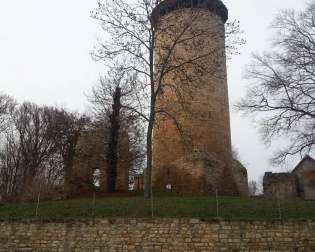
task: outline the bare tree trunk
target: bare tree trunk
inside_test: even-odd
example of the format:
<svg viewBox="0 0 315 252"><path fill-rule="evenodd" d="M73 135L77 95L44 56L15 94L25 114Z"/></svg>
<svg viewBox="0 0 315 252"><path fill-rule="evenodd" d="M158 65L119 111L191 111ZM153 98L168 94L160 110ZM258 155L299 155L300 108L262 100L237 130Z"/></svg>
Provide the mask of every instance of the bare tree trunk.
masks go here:
<svg viewBox="0 0 315 252"><path fill-rule="evenodd" d="M145 173L144 195L145 198L150 198L151 196L152 170L152 140L153 124L153 120L150 120L149 123L147 135L147 167Z"/></svg>
<svg viewBox="0 0 315 252"><path fill-rule="evenodd" d="M154 29L151 30L151 31L153 38L151 41L151 46L149 51L150 69L150 81L151 83L150 88L151 92L150 109L150 114L148 122L147 141L147 165L145 174L144 195L145 198L149 198L153 196L151 195L152 189L152 141L153 129L155 121L156 92L154 82L154 48L155 44L154 35L155 37Z"/></svg>

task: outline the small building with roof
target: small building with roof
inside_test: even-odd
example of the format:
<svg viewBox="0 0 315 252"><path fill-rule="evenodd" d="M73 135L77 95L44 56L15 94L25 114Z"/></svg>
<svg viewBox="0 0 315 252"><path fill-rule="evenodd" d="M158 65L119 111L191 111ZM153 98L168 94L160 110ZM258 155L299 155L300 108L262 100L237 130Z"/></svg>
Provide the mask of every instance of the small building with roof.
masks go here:
<svg viewBox="0 0 315 252"><path fill-rule="evenodd" d="M285 199L300 198L307 200L315 200L315 160L307 154L297 165L291 172L283 173L278 173L266 172L264 176L263 182L264 194L267 197L272 197Z"/></svg>

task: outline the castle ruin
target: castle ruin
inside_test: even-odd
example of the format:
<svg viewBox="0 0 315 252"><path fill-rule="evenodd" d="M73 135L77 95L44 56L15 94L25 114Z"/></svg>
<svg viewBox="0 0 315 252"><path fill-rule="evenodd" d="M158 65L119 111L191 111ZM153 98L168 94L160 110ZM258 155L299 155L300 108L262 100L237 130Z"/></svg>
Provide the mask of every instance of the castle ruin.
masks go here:
<svg viewBox="0 0 315 252"><path fill-rule="evenodd" d="M239 162L232 158L227 79L225 48L225 23L228 18L228 10L220 0L164 0L153 10L152 17L155 27L155 45L154 49L155 71L155 76L159 75L164 66L170 69L174 66L181 65L185 66L167 72L162 78L163 86L156 99L156 109L166 113L157 115L153 133L153 155L152 186L154 191L169 191L182 193L212 195L216 193L223 195L248 195L248 181L246 168ZM85 183L92 179L93 171L101 169L100 183L103 189L106 181L105 162L104 157L106 141L99 131L86 132L78 146L74 173L80 178L86 178ZM128 165L119 160L117 190L122 191L128 190ZM139 190L143 190L143 176L139 176L135 178L134 188ZM175 44L166 66L163 63L173 45ZM128 156L127 146L119 157ZM174 44L174 38L179 38L184 42Z"/></svg>
<svg viewBox="0 0 315 252"><path fill-rule="evenodd" d="M69 188L72 194L81 195L87 193L94 187L98 187L100 192L106 192L107 188L107 173L106 175L107 165L106 156L108 148L108 131L104 128L98 128L90 129L83 132L80 137L76 148L72 173ZM119 192L127 192L129 189L129 174L131 166L129 143L129 138L127 132L121 132L119 136L118 147L118 163L117 167L116 190Z"/></svg>

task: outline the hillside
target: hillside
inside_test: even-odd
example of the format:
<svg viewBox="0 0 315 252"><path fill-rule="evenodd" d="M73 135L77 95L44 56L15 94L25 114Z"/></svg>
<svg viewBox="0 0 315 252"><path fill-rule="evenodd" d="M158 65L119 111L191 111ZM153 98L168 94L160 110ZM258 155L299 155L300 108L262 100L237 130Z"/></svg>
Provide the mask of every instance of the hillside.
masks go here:
<svg viewBox="0 0 315 252"><path fill-rule="evenodd" d="M93 197L87 198L68 200L40 202L38 209L38 218L45 219L84 218L90 217L105 218L121 217L132 218L142 218L151 217L151 204L150 200L146 200L140 196L134 196L132 197L106 197L93 199ZM279 201L270 199L258 198L221 197L219 200L219 217L224 219L235 220L241 219L248 220L270 220L283 218L284 219L315 219L315 202L298 200L286 201ZM182 197L169 195L171 196L159 196L154 198L154 217L171 218L175 217L184 218L190 217L194 218L212 219L217 217L217 210L216 199L213 197ZM22 203L20 204L5 204L0 207L0 219L11 219L36 218L36 203Z"/></svg>

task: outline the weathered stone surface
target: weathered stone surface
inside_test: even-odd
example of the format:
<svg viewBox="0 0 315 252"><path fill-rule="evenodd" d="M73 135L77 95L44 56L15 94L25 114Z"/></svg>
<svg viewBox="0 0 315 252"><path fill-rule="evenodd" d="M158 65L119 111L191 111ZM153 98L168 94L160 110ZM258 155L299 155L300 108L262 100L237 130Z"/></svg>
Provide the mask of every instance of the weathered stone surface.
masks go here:
<svg viewBox="0 0 315 252"><path fill-rule="evenodd" d="M232 164L232 168L234 179L235 179L238 190L241 196L249 196L248 179L247 169L237 160L234 159Z"/></svg>
<svg viewBox="0 0 315 252"><path fill-rule="evenodd" d="M308 156L305 156L293 170L291 173L278 173L266 172L264 178L263 184L265 196L269 197L288 198L292 198L299 197L308 200L315 200L315 160Z"/></svg>
<svg viewBox="0 0 315 252"><path fill-rule="evenodd" d="M75 186L71 190L78 194L82 193L89 188L89 185L93 185L94 172L99 169L99 183L101 191L106 191L107 186L106 171L107 164L106 157L108 146L108 141L107 143L108 136L107 132L101 128L96 128L84 132L80 138L77 145L76 150L73 169L71 178L72 184ZM118 147L118 161L116 185L116 191L128 191L128 186L129 172L131 164L130 160L129 143L128 133L121 133L119 138Z"/></svg>
<svg viewBox="0 0 315 252"><path fill-rule="evenodd" d="M294 175L290 173L276 173L266 172L263 179L264 195L267 197L275 197L283 199L293 198L297 197L297 188L296 179Z"/></svg>
<svg viewBox="0 0 315 252"><path fill-rule="evenodd" d="M302 176L303 176L303 189L304 198L307 200L315 200L315 171L305 171Z"/></svg>
<svg viewBox="0 0 315 252"><path fill-rule="evenodd" d="M307 200L315 200L315 160L309 156L307 154L299 163L294 169L292 172L296 177L297 179L298 188L298 192L297 192L299 196Z"/></svg>
<svg viewBox="0 0 315 252"><path fill-rule="evenodd" d="M144 176L143 174L139 174L133 177L133 190L139 191L144 190Z"/></svg>
<svg viewBox="0 0 315 252"><path fill-rule="evenodd" d="M157 97L157 110L167 111L172 117L161 114L157 116L157 122L154 130L153 149L153 186L155 190L165 190L166 184L171 184L174 192L189 192L205 194L213 194L216 189L220 194L233 195L240 193L233 175L232 162L229 111L225 50L225 30L222 18L213 12L203 8L174 8L160 16L156 23L157 28L156 37L156 68L157 74L161 71L167 48L171 48L175 38L185 29L184 33L180 39L186 42L176 46L171 56L169 65L178 65L182 62L187 62L198 57L198 61L193 64L187 64L186 68L181 71L170 71L163 78L164 86L163 93ZM196 69L196 65L203 66L202 75ZM173 123L175 118L178 123ZM170 24L174 25L170 29Z"/></svg>
<svg viewBox="0 0 315 252"><path fill-rule="evenodd" d="M205 221L197 219L112 219L108 220L100 219L94 220L79 220L71 222L59 223L29 221L21 222L0 222L0 252L19 251L46 252L66 252L70 251L85 252L89 251L93 252L122 251L163 251L167 252L174 251L296 251L315 251L315 221L289 221L285 222L249 221Z"/></svg>

